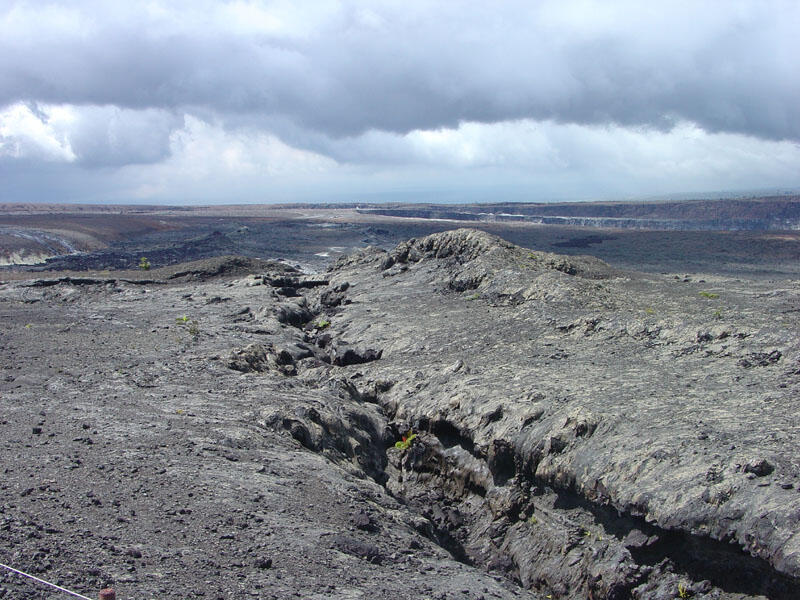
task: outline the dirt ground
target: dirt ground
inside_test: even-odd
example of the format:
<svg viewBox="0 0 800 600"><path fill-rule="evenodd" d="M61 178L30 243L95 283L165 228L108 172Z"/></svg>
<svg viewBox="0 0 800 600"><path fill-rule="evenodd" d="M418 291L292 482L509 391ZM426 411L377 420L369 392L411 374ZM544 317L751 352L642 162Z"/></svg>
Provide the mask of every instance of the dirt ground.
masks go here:
<svg viewBox="0 0 800 600"><path fill-rule="evenodd" d="M251 287L231 276L170 283L64 283L48 287L3 286L0 290L1 403L0 426L0 562L93 598L106 585L114 585L119 600L179 598L496 598L529 597L505 579L462 564L418 531L419 520L374 482L351 473L303 447L284 431L259 423L259 415L272 404L286 411L301 400L320 401L319 393L294 379L241 374L226 367L224 356L230 349L265 335L246 331L233 314L243 305L268 306L274 302L264 286ZM0 575L0 598L63 598L62 594L4 571ZM370 514L379 515L375 529L361 521Z"/></svg>

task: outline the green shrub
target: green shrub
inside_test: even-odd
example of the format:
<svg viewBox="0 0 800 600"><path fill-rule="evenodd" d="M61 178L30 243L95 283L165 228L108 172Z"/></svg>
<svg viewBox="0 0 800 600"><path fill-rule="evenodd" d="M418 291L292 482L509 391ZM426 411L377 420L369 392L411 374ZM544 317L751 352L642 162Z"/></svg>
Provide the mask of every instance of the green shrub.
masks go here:
<svg viewBox="0 0 800 600"><path fill-rule="evenodd" d="M401 440L395 443L395 448L402 450L406 450L410 447L417 435L412 432L410 429L407 434L403 436Z"/></svg>

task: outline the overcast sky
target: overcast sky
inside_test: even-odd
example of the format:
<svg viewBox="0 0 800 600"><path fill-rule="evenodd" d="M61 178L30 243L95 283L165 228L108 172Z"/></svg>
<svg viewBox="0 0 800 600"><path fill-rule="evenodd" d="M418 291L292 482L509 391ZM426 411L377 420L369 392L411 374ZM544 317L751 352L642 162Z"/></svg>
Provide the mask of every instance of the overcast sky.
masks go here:
<svg viewBox="0 0 800 600"><path fill-rule="evenodd" d="M792 1L494 1L209 1L0 1L0 201L169 203L173 204L308 201L532 201L622 198L760 189L800 189L800 2Z"/></svg>

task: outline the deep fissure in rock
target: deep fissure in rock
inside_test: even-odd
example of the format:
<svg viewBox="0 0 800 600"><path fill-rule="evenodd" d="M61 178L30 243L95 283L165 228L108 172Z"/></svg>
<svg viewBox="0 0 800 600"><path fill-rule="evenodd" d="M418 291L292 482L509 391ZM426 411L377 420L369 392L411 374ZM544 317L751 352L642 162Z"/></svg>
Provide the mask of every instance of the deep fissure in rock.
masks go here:
<svg viewBox="0 0 800 600"><path fill-rule="evenodd" d="M463 434L460 429L447 420L440 420L430 421L426 418L421 418L418 422L418 428L422 430L426 430L435 435L445 448L451 448L456 446L460 446L471 454L475 453L475 446L473 440L468 436Z"/></svg>
<svg viewBox="0 0 800 600"><path fill-rule="evenodd" d="M765 595L771 600L792 600L800 597L800 583L775 571L766 560L752 556L735 543L728 543L682 531L671 531L649 524L641 517L619 512L611 507L594 504L571 490L554 489L557 499L554 508L563 511L579 508L589 512L598 526L624 544L637 564L651 567L668 560L674 567L674 571L684 575L697 582L706 580L725 592L756 596ZM486 460L475 448L475 443L464 431L446 420L429 421L423 418L417 424L438 437L444 448L460 446L480 460ZM496 485L503 486L516 476L514 457L502 440L496 440L488 461ZM529 475L514 483L520 487L551 486ZM632 532L641 532L646 542L639 544L625 542ZM479 493L468 485L464 487L474 493ZM481 490L480 496L485 496L485 490ZM627 591L623 597L630 597Z"/></svg>
<svg viewBox="0 0 800 600"><path fill-rule="evenodd" d="M624 543L637 563L653 566L667 559L673 563L677 572L684 573L694 581L708 580L715 586L727 592L751 595L765 595L772 600L792 600L800 597L800 583L777 572L765 560L747 553L738 544L716 540L708 537L695 535L682 531L663 529L646 522L644 518L626 513L620 513L612 507L594 504L571 490L555 490L558 496L555 507L564 510L579 508L590 512L605 531ZM642 532L641 542L624 542L638 532Z"/></svg>
<svg viewBox="0 0 800 600"><path fill-rule="evenodd" d="M518 488L551 489L558 496L553 509L565 512L578 508L591 514L595 524L628 548L634 561L643 566L655 566L666 561L672 564L674 571L696 581L707 580L725 592L756 596L765 595L771 600L791 600L800 597L800 583L776 572L767 561L748 554L737 545L679 531L666 530L648 523L641 517L618 512L611 507L594 504L572 490L553 489L551 483L540 481L529 474L520 478L515 466L521 462L507 442L496 440L487 458L477 451L474 441L453 423L442 419L431 421L423 418L416 422L418 431L426 431L435 436L445 449L460 447L478 460L484 461L492 474L496 486L501 487L510 483ZM461 563L490 570L498 560L498 554L487 561L473 555L458 538L460 524L456 525L441 515L464 499L448 495L446 489L430 486L430 503L426 506L393 493L388 485L389 476L387 472L389 439L369 420L348 414L348 425L371 442L370 459L364 473L385 488L388 493L425 518L431 527L420 531ZM305 427L292 418L282 425L305 446L314 451L322 451L321 447L312 443ZM487 490L466 481L461 488L464 492L485 498ZM516 583L520 583L515 574L517 567L512 556L504 555L512 567L504 575ZM335 448L350 458L360 459L355 452L337 443ZM642 542L632 542L628 539L637 532L641 533ZM430 471L439 476L447 475L431 464ZM324 427L324 436L336 437L329 427ZM383 429L393 431L391 425L385 420ZM510 519L510 526L523 519ZM623 598L631 597L627 591ZM330 441L324 446L335 445ZM485 504L482 510L489 511Z"/></svg>

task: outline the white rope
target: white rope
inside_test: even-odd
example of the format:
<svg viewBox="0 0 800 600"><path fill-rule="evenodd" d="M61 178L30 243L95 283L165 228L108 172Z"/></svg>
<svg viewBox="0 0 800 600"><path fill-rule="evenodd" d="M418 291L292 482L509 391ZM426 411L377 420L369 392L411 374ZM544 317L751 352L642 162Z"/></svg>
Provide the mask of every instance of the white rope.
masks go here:
<svg viewBox="0 0 800 600"><path fill-rule="evenodd" d="M75 592L69 590L65 588L49 582L4 564L0 562L0 567L5 568L17 574L27 577L36 581L54 588L61 591L72 595L76 597L81 598L85 600L92 600L92 599Z"/></svg>

